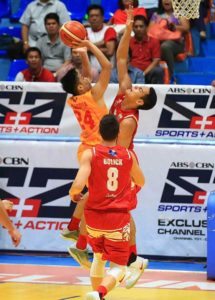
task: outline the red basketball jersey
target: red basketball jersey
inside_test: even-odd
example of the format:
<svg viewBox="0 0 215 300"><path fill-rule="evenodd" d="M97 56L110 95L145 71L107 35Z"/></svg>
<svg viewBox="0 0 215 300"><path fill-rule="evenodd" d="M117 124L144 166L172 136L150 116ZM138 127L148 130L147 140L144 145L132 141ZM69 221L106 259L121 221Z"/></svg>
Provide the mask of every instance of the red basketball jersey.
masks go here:
<svg viewBox="0 0 215 300"><path fill-rule="evenodd" d="M89 197L86 205L86 209L109 211L127 211L130 209L131 195L131 181L130 172L132 165L133 161L131 156L129 152L126 148L119 146L109 147L101 145L97 145L97 146L93 148L93 155L91 165L91 174L89 178L88 186L89 192Z"/></svg>
<svg viewBox="0 0 215 300"><path fill-rule="evenodd" d="M129 150L133 150L134 146L133 144L133 140L137 130L137 126L139 119L139 112L137 109L123 110L121 106L125 96L124 94L121 94L116 96L112 105L110 109L110 113L114 114L117 118L119 123L123 121L124 119L129 118L133 118L136 122L136 128L133 134L132 138L131 143L129 146Z"/></svg>

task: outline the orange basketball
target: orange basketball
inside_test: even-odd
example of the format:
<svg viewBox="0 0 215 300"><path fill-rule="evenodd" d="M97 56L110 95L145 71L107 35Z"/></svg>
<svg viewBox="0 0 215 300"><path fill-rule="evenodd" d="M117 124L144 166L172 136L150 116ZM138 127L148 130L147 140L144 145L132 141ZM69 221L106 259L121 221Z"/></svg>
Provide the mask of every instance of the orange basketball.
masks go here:
<svg viewBox="0 0 215 300"><path fill-rule="evenodd" d="M64 23L60 29L59 34L62 41L65 45L72 48L73 46L73 42L75 41L84 40L86 37L86 30L84 26L80 22L76 21L69 21L65 23Z"/></svg>

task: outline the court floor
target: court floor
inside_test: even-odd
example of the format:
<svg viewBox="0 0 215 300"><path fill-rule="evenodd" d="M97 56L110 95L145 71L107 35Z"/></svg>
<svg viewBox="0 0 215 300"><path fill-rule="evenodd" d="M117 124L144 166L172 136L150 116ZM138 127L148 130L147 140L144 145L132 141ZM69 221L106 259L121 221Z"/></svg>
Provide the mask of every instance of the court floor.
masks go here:
<svg viewBox="0 0 215 300"><path fill-rule="evenodd" d="M38 256L10 255L0 254L0 300L57 300L84 299L85 293L91 290L89 276L89 272L81 268L69 257ZM215 300L215 281L211 281L207 280L205 265L201 263L177 262L166 262L150 261L148 269L144 273L135 288L128 290L123 287L117 288L106 297L106 300L128 300L132 299L137 300L203 300Z"/></svg>

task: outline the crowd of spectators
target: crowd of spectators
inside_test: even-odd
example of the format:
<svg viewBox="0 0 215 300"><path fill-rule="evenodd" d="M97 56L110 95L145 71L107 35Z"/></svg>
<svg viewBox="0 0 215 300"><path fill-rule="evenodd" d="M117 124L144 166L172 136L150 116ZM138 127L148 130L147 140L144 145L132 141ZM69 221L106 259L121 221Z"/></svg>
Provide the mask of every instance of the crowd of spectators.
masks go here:
<svg viewBox="0 0 215 300"><path fill-rule="evenodd" d="M171 0L133 0L134 13L134 17L133 35L130 42L130 47L128 65L128 69L133 83L145 83L160 84L164 83L164 74L161 61L165 61L168 67L170 82L174 82L174 63L178 54L185 52L185 35L190 34L190 27L196 27L202 39L206 38L204 18L209 8L210 0L202 0L200 7L200 18L190 22L190 21L183 17L177 18L174 14ZM22 27L22 50L28 65L28 71L21 72L16 76L16 80L31 81L54 81L58 81L61 74L72 67L76 67L81 70L81 60L85 51L74 51L63 44L59 37L59 30L61 25L70 19L70 16L65 5L60 0L34 0L28 5L19 20ZM97 4L90 5L87 10L87 20L84 24L87 31L87 38L101 49L101 50L111 62L113 68L111 78L112 83L118 83L115 61L115 57L117 46L123 32L126 21L126 11L131 1L129 0L118 0L118 7L109 21L105 23L104 18L105 7ZM92 81L96 81L100 71L98 63L92 54L88 53L91 65ZM50 72L52 76L40 76L44 73Z"/></svg>

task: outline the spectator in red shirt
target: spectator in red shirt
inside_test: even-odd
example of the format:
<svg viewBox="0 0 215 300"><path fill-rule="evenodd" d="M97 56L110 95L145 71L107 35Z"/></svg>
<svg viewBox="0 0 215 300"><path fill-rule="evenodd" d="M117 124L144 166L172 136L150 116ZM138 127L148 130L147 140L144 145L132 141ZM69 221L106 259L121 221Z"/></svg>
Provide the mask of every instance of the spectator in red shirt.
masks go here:
<svg viewBox="0 0 215 300"><path fill-rule="evenodd" d="M133 7L133 12L134 16L138 15L142 15L146 17L147 19L147 14L145 8L143 7L138 7L139 5L139 1L137 0L119 0L118 3L119 9L115 11L114 15L113 16L109 21L108 24L110 25L114 25L114 27L118 35L118 39L120 39L124 31L127 18L127 11L129 7L129 5L132 5Z"/></svg>
<svg viewBox="0 0 215 300"><path fill-rule="evenodd" d="M42 63L42 57L41 52L38 48L34 47L31 47L26 50L26 61L29 67L28 68L21 71L16 75L15 81L24 81L45 82L54 82L56 81L54 75L47 69L43 68Z"/></svg>
<svg viewBox="0 0 215 300"><path fill-rule="evenodd" d="M128 8L132 1L130 0L119 0L118 3L119 9L117 10L116 11L110 21L112 25L113 24L126 24L127 17L127 13L126 12ZM147 16L145 8L141 7L138 7L139 3L138 0L134 0L133 3L133 10L134 16L138 15L142 15L146 17L147 19Z"/></svg>
<svg viewBox="0 0 215 300"><path fill-rule="evenodd" d="M163 70L159 65L160 59L160 41L147 35L147 20L144 16L140 15L136 15L134 18L133 30L134 32L134 37L131 38L130 43L130 65L143 71L145 79L145 83L159 84L163 84L163 75L164 77Z"/></svg>
<svg viewBox="0 0 215 300"><path fill-rule="evenodd" d="M115 30L104 23L104 11L102 7L102 6L94 4L89 6L87 11L89 24L91 26L86 28L87 29L88 39L98 47L103 53L111 62L114 67L115 63L115 55L117 39L117 35ZM96 82L101 68L100 65L95 57L96 56L90 55L90 61L91 65L94 70L97 70L97 74L93 74L93 82Z"/></svg>

